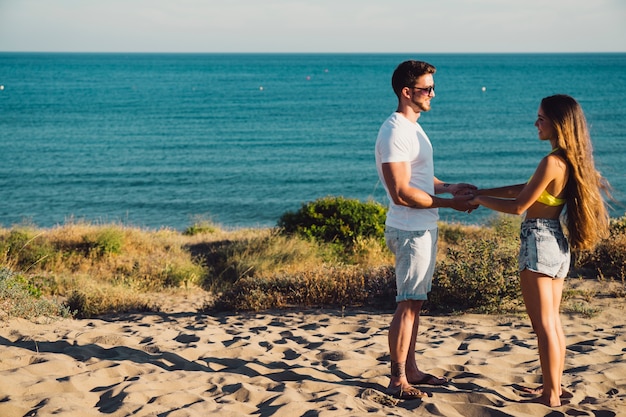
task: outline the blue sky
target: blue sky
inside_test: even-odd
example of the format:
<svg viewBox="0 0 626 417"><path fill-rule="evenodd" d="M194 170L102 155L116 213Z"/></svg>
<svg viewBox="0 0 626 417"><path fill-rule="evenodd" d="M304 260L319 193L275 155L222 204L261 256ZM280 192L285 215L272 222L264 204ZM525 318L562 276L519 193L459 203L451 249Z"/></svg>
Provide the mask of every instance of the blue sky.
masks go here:
<svg viewBox="0 0 626 417"><path fill-rule="evenodd" d="M0 51L139 52L477 52L626 52L626 0L308 0L0 0Z"/></svg>

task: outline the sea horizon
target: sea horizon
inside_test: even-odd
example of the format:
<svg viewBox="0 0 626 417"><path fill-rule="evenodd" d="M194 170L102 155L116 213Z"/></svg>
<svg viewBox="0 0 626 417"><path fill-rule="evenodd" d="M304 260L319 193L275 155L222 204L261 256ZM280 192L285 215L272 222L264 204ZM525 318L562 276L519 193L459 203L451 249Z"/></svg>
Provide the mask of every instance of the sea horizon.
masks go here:
<svg viewBox="0 0 626 417"><path fill-rule="evenodd" d="M322 197L335 196L388 203L377 177L372 151L379 126L397 105L389 84L392 71L401 60L415 58L427 60L437 67L435 79L437 87L432 110L419 119L434 146L436 176L448 182L471 182L482 188L526 181L547 149L537 138L533 124L540 98L560 92L574 96L582 105L590 125L597 168L612 183L616 200L610 215L621 218L626 211L626 145L622 137L626 127L626 52L508 53L332 53L80 52L0 52L0 159L0 225L9 226L27 221L44 228L75 219L91 222L119 222L140 227L183 229L201 218L229 228L274 226L282 214ZM496 214L482 207L471 214L440 210L441 221L481 225Z"/></svg>

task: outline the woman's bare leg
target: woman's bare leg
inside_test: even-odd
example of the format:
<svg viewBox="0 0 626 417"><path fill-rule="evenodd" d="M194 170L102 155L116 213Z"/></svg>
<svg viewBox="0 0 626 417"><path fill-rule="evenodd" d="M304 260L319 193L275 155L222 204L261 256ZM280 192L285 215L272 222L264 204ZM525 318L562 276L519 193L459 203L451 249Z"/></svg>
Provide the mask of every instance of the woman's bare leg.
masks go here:
<svg viewBox="0 0 626 417"><path fill-rule="evenodd" d="M562 285L554 287L553 278L526 269L521 272L521 287L526 309L537 337L540 362L543 376L543 391L540 400L548 406L560 406L561 377L564 365L564 356L563 349L565 345L565 340L558 313L558 307L560 303L560 296L555 310L555 290L562 293Z"/></svg>
<svg viewBox="0 0 626 417"><path fill-rule="evenodd" d="M559 366L558 380L559 394L562 398L562 378L565 366L566 344L566 338L563 329L560 316L560 307L564 283L564 279L553 279L552 281L553 293L553 305L555 321L555 325L558 339L560 357L559 358Z"/></svg>

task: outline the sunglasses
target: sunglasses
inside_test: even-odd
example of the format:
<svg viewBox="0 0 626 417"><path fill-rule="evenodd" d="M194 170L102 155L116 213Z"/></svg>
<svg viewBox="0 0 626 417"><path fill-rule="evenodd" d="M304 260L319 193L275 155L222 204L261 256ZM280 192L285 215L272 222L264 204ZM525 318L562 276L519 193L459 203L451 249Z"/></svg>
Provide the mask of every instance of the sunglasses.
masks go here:
<svg viewBox="0 0 626 417"><path fill-rule="evenodd" d="M409 88L416 89L417 89L423 92L428 95L430 95L434 92L435 88L435 87L433 84L432 86L426 87L425 88L419 87L411 87Z"/></svg>

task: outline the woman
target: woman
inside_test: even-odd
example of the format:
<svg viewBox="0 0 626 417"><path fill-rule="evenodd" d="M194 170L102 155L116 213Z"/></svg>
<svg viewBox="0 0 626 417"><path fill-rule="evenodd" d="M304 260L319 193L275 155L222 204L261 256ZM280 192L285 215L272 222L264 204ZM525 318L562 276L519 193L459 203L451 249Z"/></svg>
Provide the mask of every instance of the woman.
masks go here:
<svg viewBox="0 0 626 417"><path fill-rule="evenodd" d="M504 187L478 190L471 202L501 212L513 214L527 213L521 227L519 263L522 293L528 314L537 337L540 362L543 376L543 387L531 391L541 395L536 400L548 406L560 406L563 395L561 381L564 368L566 345L559 312L564 280L570 265L570 245L573 250L591 250L600 240L608 235L609 216L601 192L608 194L608 183L595 168L590 137L582 108L572 97L565 95L554 95L543 99L539 108L536 125L540 141L550 141L552 151L541 160L534 174L527 183ZM566 238L561 227L560 217L563 211L565 225L568 233Z"/></svg>

